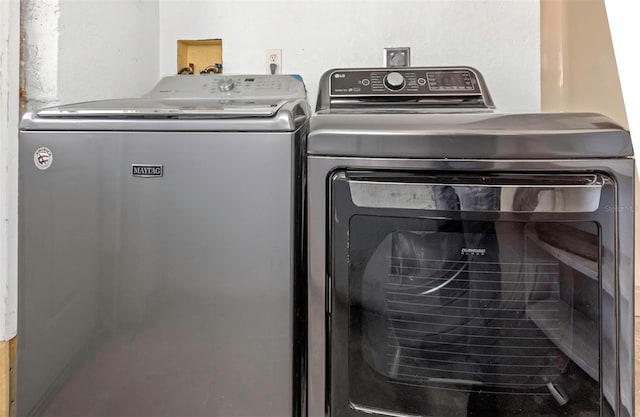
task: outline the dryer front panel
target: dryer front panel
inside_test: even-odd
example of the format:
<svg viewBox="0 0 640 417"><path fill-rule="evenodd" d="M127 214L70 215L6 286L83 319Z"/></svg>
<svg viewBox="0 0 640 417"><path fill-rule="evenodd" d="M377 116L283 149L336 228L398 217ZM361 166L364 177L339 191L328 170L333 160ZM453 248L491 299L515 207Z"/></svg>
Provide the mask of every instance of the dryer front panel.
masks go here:
<svg viewBox="0 0 640 417"><path fill-rule="evenodd" d="M620 400L616 341L618 337L615 253L616 189L614 181L598 172L576 174L512 173L408 173L365 171L336 171L329 180L329 238L327 312L329 347L328 405L332 416L388 415L395 416L617 416Z"/></svg>

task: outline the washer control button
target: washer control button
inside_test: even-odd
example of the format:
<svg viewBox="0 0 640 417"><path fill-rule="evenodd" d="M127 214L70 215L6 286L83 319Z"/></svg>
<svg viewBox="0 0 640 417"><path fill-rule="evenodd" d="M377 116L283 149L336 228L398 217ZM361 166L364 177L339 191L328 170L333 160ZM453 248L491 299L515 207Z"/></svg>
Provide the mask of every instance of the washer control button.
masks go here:
<svg viewBox="0 0 640 417"><path fill-rule="evenodd" d="M229 77L226 77L219 81L218 86L219 90L225 92L231 91L234 88L235 84L233 79Z"/></svg>

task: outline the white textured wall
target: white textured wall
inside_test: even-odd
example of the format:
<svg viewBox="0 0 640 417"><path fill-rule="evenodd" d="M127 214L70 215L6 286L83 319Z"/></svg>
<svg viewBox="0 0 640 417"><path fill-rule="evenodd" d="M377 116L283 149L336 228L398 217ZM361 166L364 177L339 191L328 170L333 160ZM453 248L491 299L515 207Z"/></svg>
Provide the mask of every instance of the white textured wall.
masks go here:
<svg viewBox="0 0 640 417"><path fill-rule="evenodd" d="M25 72L24 83L26 94L26 109L30 110L45 106L57 104L58 100L57 90L58 86L57 78L58 70L58 49L59 33L58 29L59 11L59 0L22 0L22 31L24 35Z"/></svg>
<svg viewBox="0 0 640 417"><path fill-rule="evenodd" d="M174 74L176 67L176 39L222 38L225 73L265 73L265 50L269 48L282 49L283 72L302 74L314 103L319 77L325 70L335 67L382 66L383 47L411 46L412 65L446 65L461 64L474 66L484 74L498 108L503 111L538 111L540 107L540 25L538 0L350 1L238 1L160 0L160 75Z"/></svg>
<svg viewBox="0 0 640 417"><path fill-rule="evenodd" d="M20 4L18 0L0 1L0 340L8 340L15 336L17 323L16 319L17 285L17 188L18 179L17 170L19 94L20 16Z"/></svg>
<svg viewBox="0 0 640 417"><path fill-rule="evenodd" d="M58 73L58 100L63 103L109 98L136 97L148 91L158 81L158 24L159 20L157 0L59 0L60 6L59 28Z"/></svg>
<svg viewBox="0 0 640 417"><path fill-rule="evenodd" d="M158 43L159 5L157 0L22 0L23 20L26 48L25 70L26 74L27 109L32 110L43 106L117 97L136 97L149 90L158 80Z"/></svg>

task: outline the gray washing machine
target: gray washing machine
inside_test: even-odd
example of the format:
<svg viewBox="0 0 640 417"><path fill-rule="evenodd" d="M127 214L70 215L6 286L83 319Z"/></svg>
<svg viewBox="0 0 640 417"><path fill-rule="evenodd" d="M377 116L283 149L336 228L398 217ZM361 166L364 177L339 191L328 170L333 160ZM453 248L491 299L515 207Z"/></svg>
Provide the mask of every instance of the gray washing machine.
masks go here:
<svg viewBox="0 0 640 417"><path fill-rule="evenodd" d="M317 111L311 118L308 142L308 413L310 417L419 416L458 417L529 417L590 416L625 417L634 416L633 345L633 201L634 161L629 133L606 118L595 114L501 114L494 112L492 100L480 73L469 67L336 69L326 72L320 82Z"/></svg>
<svg viewBox="0 0 640 417"><path fill-rule="evenodd" d="M277 417L297 415L300 408L299 321L298 275L300 271L302 159L308 127L308 106L303 82L291 76L231 75L164 77L149 94L137 99L100 101L56 107L27 114L21 122L20 161L18 416L124 416L270 416Z"/></svg>

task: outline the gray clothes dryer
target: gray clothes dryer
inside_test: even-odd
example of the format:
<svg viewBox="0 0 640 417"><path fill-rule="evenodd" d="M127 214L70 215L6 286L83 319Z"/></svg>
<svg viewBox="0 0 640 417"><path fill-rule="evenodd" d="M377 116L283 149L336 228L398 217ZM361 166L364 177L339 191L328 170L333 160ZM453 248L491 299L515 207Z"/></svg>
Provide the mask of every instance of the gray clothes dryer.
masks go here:
<svg viewBox="0 0 640 417"><path fill-rule="evenodd" d="M300 261L302 162L309 113L304 84L293 76L227 75L164 77L150 93L138 99L97 101L47 109L25 115L20 130L20 167L18 416L156 416L297 416L299 377L298 273Z"/></svg>
<svg viewBox="0 0 640 417"><path fill-rule="evenodd" d="M481 73L470 67L421 67L417 68L346 68L327 71L320 80L318 107L310 122L307 152L308 316L308 416L313 417L366 417L374 416L503 417L634 416L633 347L633 205L634 159L629 133L600 114L501 114L496 112Z"/></svg>

